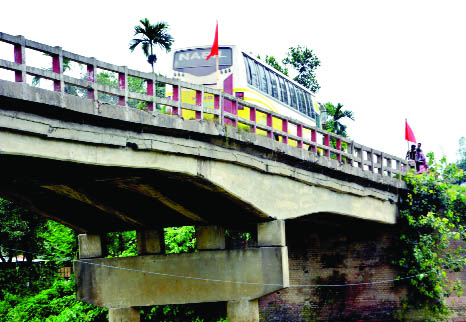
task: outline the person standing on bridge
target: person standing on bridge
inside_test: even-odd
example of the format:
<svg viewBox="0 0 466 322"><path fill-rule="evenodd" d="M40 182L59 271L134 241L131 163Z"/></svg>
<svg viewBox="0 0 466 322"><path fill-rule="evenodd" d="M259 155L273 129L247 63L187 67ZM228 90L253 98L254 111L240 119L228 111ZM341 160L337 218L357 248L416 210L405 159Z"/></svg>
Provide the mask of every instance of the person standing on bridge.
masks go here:
<svg viewBox="0 0 466 322"><path fill-rule="evenodd" d="M426 159L421 148L420 149L420 144L419 142L418 147L416 150L416 154L415 158L416 166L417 173L421 173L427 171L428 167L427 164Z"/></svg>
<svg viewBox="0 0 466 322"><path fill-rule="evenodd" d="M407 151L406 156L406 160L413 161L415 161L416 153L416 147L413 143L413 145L411 145L411 149Z"/></svg>

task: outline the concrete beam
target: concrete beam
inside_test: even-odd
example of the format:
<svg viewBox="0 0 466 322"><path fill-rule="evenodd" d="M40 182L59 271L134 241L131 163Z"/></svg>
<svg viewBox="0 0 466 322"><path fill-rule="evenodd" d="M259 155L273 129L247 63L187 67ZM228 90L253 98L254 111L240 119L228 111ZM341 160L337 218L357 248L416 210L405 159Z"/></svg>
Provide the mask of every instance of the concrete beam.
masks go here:
<svg viewBox="0 0 466 322"><path fill-rule="evenodd" d="M79 259L85 259L102 257L104 254L104 247L102 244L101 236L97 234L78 234L79 254Z"/></svg>
<svg viewBox="0 0 466 322"><path fill-rule="evenodd" d="M109 322L140 322L140 313L138 309L134 308L110 308L109 311Z"/></svg>
<svg viewBox="0 0 466 322"><path fill-rule="evenodd" d="M137 250L139 255L155 254L164 253L165 249L164 238L164 234L162 229L158 230L147 230L137 231L136 235L137 239Z"/></svg>
<svg viewBox="0 0 466 322"><path fill-rule="evenodd" d="M259 308L257 299L253 300L228 301L227 305L227 318L228 322L259 322Z"/></svg>
<svg viewBox="0 0 466 322"><path fill-rule="evenodd" d="M276 220L272 221L258 224L258 246L286 246L285 229L285 220Z"/></svg>
<svg viewBox="0 0 466 322"><path fill-rule="evenodd" d="M217 226L196 226L196 246L198 250L214 250L225 249L225 228Z"/></svg>
<svg viewBox="0 0 466 322"><path fill-rule="evenodd" d="M207 251L192 253L161 255L151 255L120 258L104 258L75 261L73 265L76 278L77 290L77 299L89 303L102 307L117 308L171 304L179 304L242 300L253 300L289 286L288 273L288 256L286 247L266 247L239 250Z"/></svg>

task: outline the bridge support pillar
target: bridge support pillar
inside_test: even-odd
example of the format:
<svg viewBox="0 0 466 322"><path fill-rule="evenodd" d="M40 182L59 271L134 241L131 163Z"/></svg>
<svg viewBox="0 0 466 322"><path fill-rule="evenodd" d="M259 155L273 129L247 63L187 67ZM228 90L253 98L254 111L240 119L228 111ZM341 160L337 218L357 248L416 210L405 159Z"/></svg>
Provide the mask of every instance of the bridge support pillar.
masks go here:
<svg viewBox="0 0 466 322"><path fill-rule="evenodd" d="M259 322L259 312L258 299L252 300L248 300L244 299L239 301L231 301L227 302L227 316L228 322Z"/></svg>
<svg viewBox="0 0 466 322"><path fill-rule="evenodd" d="M165 248L164 241L164 237L163 230L161 229L159 230L147 230L137 231L137 250L139 255L157 254L164 253Z"/></svg>
<svg viewBox="0 0 466 322"><path fill-rule="evenodd" d="M110 308L109 311L109 322L140 322L140 311L135 308Z"/></svg>
<svg viewBox="0 0 466 322"><path fill-rule="evenodd" d="M258 224L258 246L261 247L266 246L264 247L271 246L278 246L282 247L286 246L285 231L285 224L284 220L273 220L275 221L266 222Z"/></svg>
<svg viewBox="0 0 466 322"><path fill-rule="evenodd" d="M101 236L97 234L78 234L79 254L79 259L96 258L103 257L104 253L104 249L105 249L103 245Z"/></svg>
<svg viewBox="0 0 466 322"><path fill-rule="evenodd" d="M202 250L216 250L225 249L225 228L218 226L196 226L196 235L197 249Z"/></svg>

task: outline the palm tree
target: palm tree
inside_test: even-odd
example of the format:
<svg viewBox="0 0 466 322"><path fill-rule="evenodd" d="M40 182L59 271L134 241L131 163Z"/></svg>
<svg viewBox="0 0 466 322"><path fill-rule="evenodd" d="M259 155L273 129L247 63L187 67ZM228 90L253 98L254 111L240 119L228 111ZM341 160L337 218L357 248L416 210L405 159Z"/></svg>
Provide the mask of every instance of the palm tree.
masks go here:
<svg viewBox="0 0 466 322"><path fill-rule="evenodd" d="M168 29L169 25L164 22L159 22L155 24L151 24L147 18L139 20L141 25L134 26L134 36L139 36L139 38L135 38L130 41L129 49L133 52L136 47L140 44L145 55L148 59L148 63L152 65L152 72L154 72L154 64L157 60L157 57L154 53L154 48L156 45L165 50L169 52L174 41L173 37L168 33Z"/></svg>
<svg viewBox="0 0 466 322"><path fill-rule="evenodd" d="M328 102L323 105L327 113L331 118L324 126L325 130L335 133L344 137L347 137L346 129L347 127L340 122L343 118L348 118L354 121L354 116L352 111L348 110L342 110L343 106L342 104L338 103L336 108L332 103Z"/></svg>

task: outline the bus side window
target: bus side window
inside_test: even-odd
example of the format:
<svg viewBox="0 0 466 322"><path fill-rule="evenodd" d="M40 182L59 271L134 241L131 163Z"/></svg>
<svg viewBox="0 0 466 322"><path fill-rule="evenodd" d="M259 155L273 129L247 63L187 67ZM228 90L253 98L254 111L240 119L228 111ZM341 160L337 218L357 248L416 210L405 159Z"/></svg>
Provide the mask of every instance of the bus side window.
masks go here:
<svg viewBox="0 0 466 322"><path fill-rule="evenodd" d="M270 72L272 88L272 96L276 98L279 98L277 79L276 73Z"/></svg>
<svg viewBox="0 0 466 322"><path fill-rule="evenodd" d="M248 64L250 68L251 73L252 85L258 88L260 88L259 83L259 81L256 67L256 63L252 59L248 58Z"/></svg>
<svg viewBox="0 0 466 322"><path fill-rule="evenodd" d="M308 114L312 117L310 118L315 118L315 113L313 104L311 95L308 93L306 93L306 95L308 99L310 110L310 114Z"/></svg>
<svg viewBox="0 0 466 322"><path fill-rule="evenodd" d="M279 77L279 82L281 93L281 101L285 103L285 104L289 104L288 102L288 98L287 89L285 84L285 80L280 76Z"/></svg>
<svg viewBox="0 0 466 322"><path fill-rule="evenodd" d="M288 87L290 91L291 102L291 106L297 109L297 99L295 89L293 84L289 83L288 82Z"/></svg>
<svg viewBox="0 0 466 322"><path fill-rule="evenodd" d="M307 92L303 91L303 97L305 104L305 114L309 116L311 115L310 112L310 106L311 106L309 101L308 100L307 96Z"/></svg>
<svg viewBox="0 0 466 322"><path fill-rule="evenodd" d="M272 95L272 87L270 74L268 69L264 67L264 72L266 77L267 83L267 93L270 95Z"/></svg>
<svg viewBox="0 0 466 322"><path fill-rule="evenodd" d="M247 76L247 80L248 84L252 85L251 71L249 66L248 63L247 58L244 54L243 56L245 65L246 74Z"/></svg>
<svg viewBox="0 0 466 322"><path fill-rule="evenodd" d="M305 113L306 108L304 103L304 99L302 89L298 87L296 87L296 90L298 98L298 102L299 110L301 113Z"/></svg>
<svg viewBox="0 0 466 322"><path fill-rule="evenodd" d="M265 75L265 71L263 66L259 64L257 64L258 69L260 77L259 79L260 81L260 87L263 92L268 93L267 82L266 76Z"/></svg>

